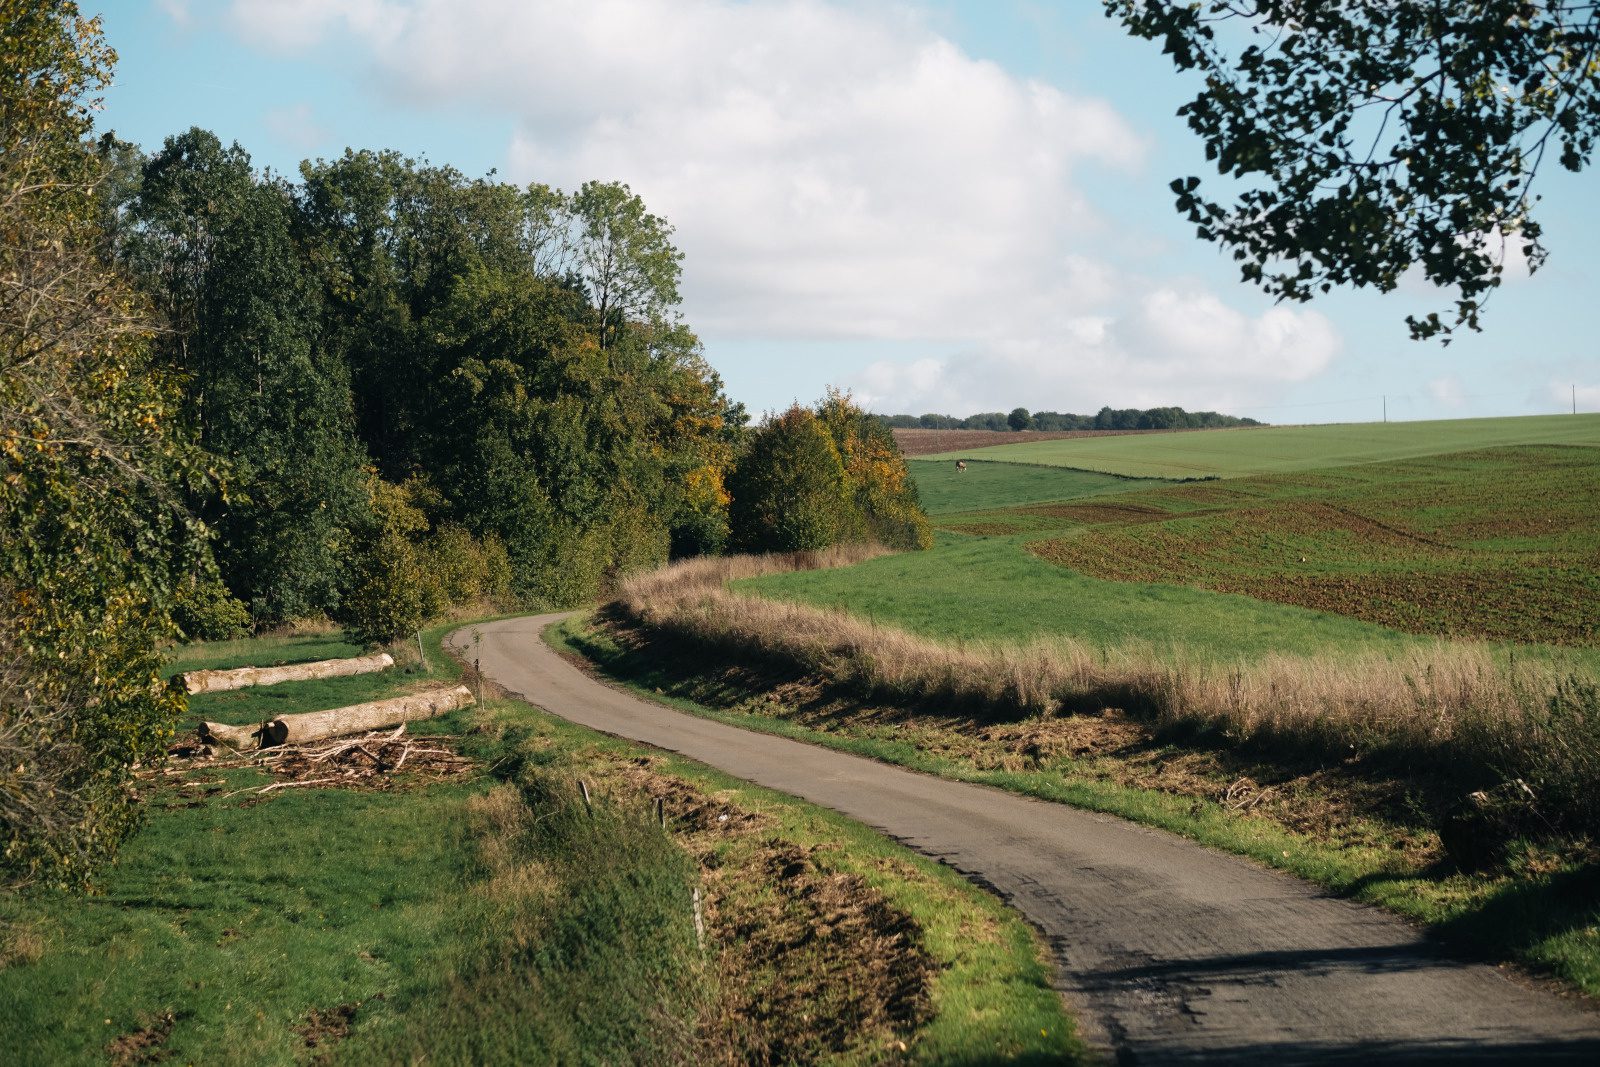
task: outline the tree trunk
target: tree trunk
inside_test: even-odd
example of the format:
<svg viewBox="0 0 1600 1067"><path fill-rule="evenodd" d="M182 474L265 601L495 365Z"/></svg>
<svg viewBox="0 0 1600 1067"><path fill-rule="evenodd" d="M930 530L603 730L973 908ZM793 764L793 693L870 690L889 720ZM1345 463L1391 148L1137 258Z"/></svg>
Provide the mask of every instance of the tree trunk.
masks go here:
<svg viewBox="0 0 1600 1067"><path fill-rule="evenodd" d="M240 727L208 722L201 723L200 733L206 742L243 750L306 742L361 733L434 717L475 703L471 691L465 686L458 685L326 711L283 716L261 725Z"/></svg>
<svg viewBox="0 0 1600 1067"><path fill-rule="evenodd" d="M394 665L394 660L387 652L373 655L272 667L248 667L229 670L204 670L185 673L183 678L187 692L191 694L231 690L248 687L272 685L284 682L362 674L384 670Z"/></svg>

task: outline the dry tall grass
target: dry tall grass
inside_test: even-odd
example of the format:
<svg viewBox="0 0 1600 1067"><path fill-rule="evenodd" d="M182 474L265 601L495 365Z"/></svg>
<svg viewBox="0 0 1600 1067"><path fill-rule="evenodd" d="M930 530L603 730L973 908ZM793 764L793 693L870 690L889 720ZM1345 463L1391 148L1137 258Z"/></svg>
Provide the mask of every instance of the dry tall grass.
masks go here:
<svg viewBox="0 0 1600 1067"><path fill-rule="evenodd" d="M882 554L882 550L855 545L826 552L766 557L740 556L688 561L634 577L623 585L614 608L642 625L711 649L758 655L815 672L865 698L899 704L937 704L979 714L1010 716L1120 708L1162 725L1216 730L1231 739L1336 754L1384 751L1403 758L1424 757L1437 772L1464 758L1480 777L1534 775L1560 748L1600 752L1600 734L1592 712L1566 713L1561 730L1550 729L1565 679L1557 668L1534 664L1507 670L1484 644L1442 640L1393 655L1271 656L1230 667L1179 652L1132 645L1103 651L1063 636L1022 643L943 643L834 610L732 593L728 581L777 571L848 565Z"/></svg>

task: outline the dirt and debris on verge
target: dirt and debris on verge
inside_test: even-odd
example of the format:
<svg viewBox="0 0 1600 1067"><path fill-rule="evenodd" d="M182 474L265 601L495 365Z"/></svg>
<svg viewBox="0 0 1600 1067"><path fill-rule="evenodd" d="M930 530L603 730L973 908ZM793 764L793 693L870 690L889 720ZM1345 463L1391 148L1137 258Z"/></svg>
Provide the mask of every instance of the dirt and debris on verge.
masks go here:
<svg viewBox="0 0 1600 1067"><path fill-rule="evenodd" d="M924 707L912 709L869 704L820 678L764 664L724 657L713 667L666 638L610 616L604 622L606 634L624 650L620 671L648 671L670 695L737 712L786 720L821 731L910 744L929 755L964 763L979 771L1056 772L1070 781L1101 781L1219 804L1248 819L1260 819L1340 848L1381 847L1407 867L1424 868L1445 858L1437 833L1418 809L1417 782L1354 757L1345 761L1299 760L1283 753L1254 753L1210 742L1203 736L1166 737L1153 725L1113 707L1089 714L1039 715L1009 720Z"/></svg>
<svg viewBox="0 0 1600 1067"><path fill-rule="evenodd" d="M403 724L394 729L241 753L213 749L192 733L169 747L167 766L149 774L173 787L162 803L167 807L194 807L214 798L247 796L247 803L260 802L283 790L309 787L366 790L412 788L469 777L482 771L478 762L459 753L460 737L451 735L410 735ZM250 768L272 775L273 782L230 789L220 772Z"/></svg>
<svg viewBox="0 0 1600 1067"><path fill-rule="evenodd" d="M922 945L920 927L857 874L836 869L827 846L806 846L782 839L771 817L734 806L724 794L708 793L659 769L657 757L641 757L614 764L601 780L601 789L619 796L640 798L665 818L668 828L700 865L708 941L715 947L718 995L702 1023L702 1062L731 1064L805 1062L856 1049L903 1051L931 1012L930 986L938 967Z"/></svg>

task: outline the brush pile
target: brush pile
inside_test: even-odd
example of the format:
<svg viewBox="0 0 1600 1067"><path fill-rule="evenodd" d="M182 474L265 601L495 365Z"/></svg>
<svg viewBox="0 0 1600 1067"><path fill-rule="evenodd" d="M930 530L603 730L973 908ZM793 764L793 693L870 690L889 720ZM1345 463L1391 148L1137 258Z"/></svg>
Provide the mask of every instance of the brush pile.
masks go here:
<svg viewBox="0 0 1600 1067"><path fill-rule="evenodd" d="M189 758L188 767L170 772L181 774L193 769L221 770L251 767L270 773L276 780L268 785L254 785L226 794L250 793L264 795L291 788L305 787L386 790L400 786L411 787L466 777L478 771L480 764L455 750L460 738L449 735L407 736L404 723L391 731L372 731L362 735L283 746L247 753L208 758L209 748L196 737L174 747L170 754L176 759Z"/></svg>

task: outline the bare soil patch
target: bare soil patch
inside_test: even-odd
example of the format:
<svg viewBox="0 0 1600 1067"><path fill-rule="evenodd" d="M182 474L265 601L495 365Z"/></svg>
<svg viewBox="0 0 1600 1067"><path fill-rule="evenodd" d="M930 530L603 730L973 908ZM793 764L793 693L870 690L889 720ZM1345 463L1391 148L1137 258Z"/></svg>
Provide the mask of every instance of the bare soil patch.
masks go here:
<svg viewBox="0 0 1600 1067"><path fill-rule="evenodd" d="M134 1065L159 1063L171 1057L171 1051L164 1047L177 1021L177 1016L169 1011L158 1016L141 1028L119 1036L106 1046L106 1054L113 1067L130 1067Z"/></svg>
<svg viewBox="0 0 1600 1067"><path fill-rule="evenodd" d="M303 1023L293 1031L303 1039L306 1049L321 1049L323 1054L317 1057L318 1061L325 1060L328 1047L348 1037L355 1018L361 1006L361 1001L342 1004L330 1009L313 1009L307 1014Z"/></svg>
<svg viewBox="0 0 1600 1067"><path fill-rule="evenodd" d="M640 797L663 814L669 829L700 864L708 940L715 945L719 995L702 1022L702 1061L729 1064L806 1062L855 1048L899 1048L931 1014L929 988L937 967L923 948L918 925L858 875L833 868L827 846L798 844L778 838L773 820L660 770L653 756L613 764L601 778L600 789L617 797Z"/></svg>
<svg viewBox="0 0 1600 1067"><path fill-rule="evenodd" d="M911 457L1007 444L1020 444L1040 441L1171 432L1175 431L1101 430L1071 431L1023 431L1019 432L959 429L955 430L942 430L911 428L895 428L892 433L903 454Z"/></svg>

